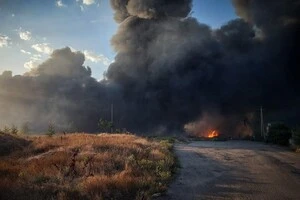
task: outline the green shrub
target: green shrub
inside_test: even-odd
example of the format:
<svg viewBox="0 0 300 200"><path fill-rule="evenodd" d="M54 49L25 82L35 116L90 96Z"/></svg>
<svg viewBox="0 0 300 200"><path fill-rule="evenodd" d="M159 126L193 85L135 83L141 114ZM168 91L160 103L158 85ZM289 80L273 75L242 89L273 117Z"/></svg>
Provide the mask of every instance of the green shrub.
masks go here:
<svg viewBox="0 0 300 200"><path fill-rule="evenodd" d="M98 126L100 130L100 131L109 132L111 128L112 130L113 126L113 123L107 120L100 118L100 120L98 122Z"/></svg>
<svg viewBox="0 0 300 200"><path fill-rule="evenodd" d="M269 128L266 139L268 143L269 142L274 143L274 144L285 145L287 146L289 143L289 139L290 139L292 135L291 131L285 124L281 123L274 123L269 126Z"/></svg>
<svg viewBox="0 0 300 200"><path fill-rule="evenodd" d="M48 128L47 135L51 137L52 136L56 133L54 124L53 123L49 123Z"/></svg>

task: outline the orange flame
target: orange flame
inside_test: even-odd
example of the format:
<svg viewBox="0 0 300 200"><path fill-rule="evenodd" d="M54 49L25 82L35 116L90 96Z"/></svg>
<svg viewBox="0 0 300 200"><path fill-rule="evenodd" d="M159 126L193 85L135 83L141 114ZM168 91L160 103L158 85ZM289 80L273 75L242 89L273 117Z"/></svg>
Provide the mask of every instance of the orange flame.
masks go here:
<svg viewBox="0 0 300 200"><path fill-rule="evenodd" d="M211 131L210 131L208 135L208 138L212 138L217 137L219 136L218 132L215 130Z"/></svg>

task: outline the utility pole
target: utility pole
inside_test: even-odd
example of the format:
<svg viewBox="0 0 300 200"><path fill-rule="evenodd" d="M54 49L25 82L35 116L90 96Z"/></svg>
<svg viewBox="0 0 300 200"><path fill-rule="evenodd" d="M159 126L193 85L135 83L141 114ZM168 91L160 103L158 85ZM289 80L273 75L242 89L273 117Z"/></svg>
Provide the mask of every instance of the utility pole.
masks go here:
<svg viewBox="0 0 300 200"><path fill-rule="evenodd" d="M260 113L261 123L261 136L264 138L265 137L264 132L264 127L263 114L263 109L261 105L260 109Z"/></svg>
<svg viewBox="0 0 300 200"><path fill-rule="evenodd" d="M115 105L111 104L111 126L112 124L111 131L112 134L113 130L113 119L114 115L113 117L114 111L114 106Z"/></svg>

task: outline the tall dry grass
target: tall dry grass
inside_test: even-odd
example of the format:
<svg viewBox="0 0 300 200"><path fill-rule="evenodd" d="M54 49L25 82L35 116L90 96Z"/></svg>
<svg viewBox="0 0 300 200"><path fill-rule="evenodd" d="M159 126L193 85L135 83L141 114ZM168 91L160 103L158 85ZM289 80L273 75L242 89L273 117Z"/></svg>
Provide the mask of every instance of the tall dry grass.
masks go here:
<svg viewBox="0 0 300 200"><path fill-rule="evenodd" d="M18 148L8 154L0 156L0 199L150 199L152 194L164 191L171 176L174 165L174 158L171 151L172 145L165 141L158 141L150 140L133 135L123 134L102 134L98 135L80 134L69 134L71 135L50 137L44 136L27 138L23 146L18 143ZM0 147L5 144L5 139L0 135ZM10 146L13 139L9 136L9 140ZM20 139L16 137L16 142Z"/></svg>

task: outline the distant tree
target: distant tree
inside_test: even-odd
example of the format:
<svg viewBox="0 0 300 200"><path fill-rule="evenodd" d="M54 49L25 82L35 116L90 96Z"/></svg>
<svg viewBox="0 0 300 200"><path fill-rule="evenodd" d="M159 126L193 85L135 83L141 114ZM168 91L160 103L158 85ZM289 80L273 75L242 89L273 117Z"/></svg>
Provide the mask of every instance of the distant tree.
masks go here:
<svg viewBox="0 0 300 200"><path fill-rule="evenodd" d="M4 126L3 131L5 133L10 133L10 128L6 126Z"/></svg>
<svg viewBox="0 0 300 200"><path fill-rule="evenodd" d="M100 119L98 123L98 126L100 130L100 131L109 132L110 130L113 126L112 122L109 121L101 118Z"/></svg>
<svg viewBox="0 0 300 200"><path fill-rule="evenodd" d="M298 126L296 129L292 131L292 138L294 142L296 145L300 145L300 129Z"/></svg>
<svg viewBox="0 0 300 200"><path fill-rule="evenodd" d="M13 125L12 126L10 130L10 133L14 135L16 135L18 133L18 129L17 126Z"/></svg>
<svg viewBox="0 0 300 200"><path fill-rule="evenodd" d="M56 133L54 123L49 123L48 128L47 136L48 135L50 137L54 135Z"/></svg>
<svg viewBox="0 0 300 200"><path fill-rule="evenodd" d="M289 139L291 138L292 134L290 129L283 123L273 123L268 126L267 136L266 138L267 142L270 142L275 144L284 145L288 145L289 143Z"/></svg>

